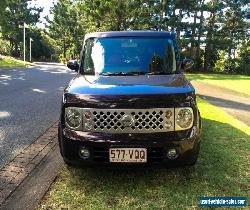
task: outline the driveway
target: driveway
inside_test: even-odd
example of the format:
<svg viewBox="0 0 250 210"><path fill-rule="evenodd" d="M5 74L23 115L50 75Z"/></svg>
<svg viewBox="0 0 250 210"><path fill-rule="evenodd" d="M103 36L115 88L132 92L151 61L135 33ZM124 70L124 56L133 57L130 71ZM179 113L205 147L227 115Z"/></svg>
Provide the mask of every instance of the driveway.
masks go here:
<svg viewBox="0 0 250 210"><path fill-rule="evenodd" d="M231 115L235 118L249 126L250 126L250 96L246 94L241 93L216 86L215 86L205 83L195 81L191 81L194 86L196 90L196 94L202 98L207 100L211 103L221 108L226 112Z"/></svg>
<svg viewBox="0 0 250 210"><path fill-rule="evenodd" d="M0 168L22 150L29 145L57 120L58 120L62 90L65 86L75 74L75 73L69 70L63 65L56 63L37 63L37 65L32 67L26 68L0 69Z"/></svg>

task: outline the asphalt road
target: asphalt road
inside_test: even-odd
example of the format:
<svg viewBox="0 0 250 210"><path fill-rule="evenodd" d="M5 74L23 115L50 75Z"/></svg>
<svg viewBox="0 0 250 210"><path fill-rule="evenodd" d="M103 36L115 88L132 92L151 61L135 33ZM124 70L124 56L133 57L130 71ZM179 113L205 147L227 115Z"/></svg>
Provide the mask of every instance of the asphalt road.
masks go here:
<svg viewBox="0 0 250 210"><path fill-rule="evenodd" d="M62 90L75 74L75 73L58 63L39 63L35 66L27 68L1 69L0 67L0 168L24 148L33 142L38 137L59 118L60 104L61 100Z"/></svg>

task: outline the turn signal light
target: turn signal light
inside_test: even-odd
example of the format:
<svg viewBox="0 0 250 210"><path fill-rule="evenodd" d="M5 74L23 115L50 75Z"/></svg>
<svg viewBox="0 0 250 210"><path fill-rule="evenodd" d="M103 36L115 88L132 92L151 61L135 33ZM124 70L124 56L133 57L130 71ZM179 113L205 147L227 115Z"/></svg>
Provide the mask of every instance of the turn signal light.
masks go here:
<svg viewBox="0 0 250 210"><path fill-rule="evenodd" d="M165 116L168 120L169 119L172 117L172 111L168 110L165 112Z"/></svg>
<svg viewBox="0 0 250 210"><path fill-rule="evenodd" d="M84 115L87 120L91 119L91 112L90 111L86 111L84 114Z"/></svg>

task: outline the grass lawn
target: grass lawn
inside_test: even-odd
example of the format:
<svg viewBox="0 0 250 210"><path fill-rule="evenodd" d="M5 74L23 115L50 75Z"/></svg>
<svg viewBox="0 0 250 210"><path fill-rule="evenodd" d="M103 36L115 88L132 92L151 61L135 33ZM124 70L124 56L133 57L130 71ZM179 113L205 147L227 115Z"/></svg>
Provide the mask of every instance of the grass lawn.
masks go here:
<svg viewBox="0 0 250 210"><path fill-rule="evenodd" d="M203 129L201 150L199 159L197 164L193 167L170 169L154 169L150 168L137 170L110 170L103 168L92 169L88 168L84 169L74 168L64 166L59 176L37 209L135 209L174 209L178 210L182 209L198 209L198 200L200 196L248 196L248 203L250 196L250 128L244 124L231 117L220 109L208 104L206 101L199 99L199 106L203 119ZM219 209L229 209L225 207ZM240 209L231 207L230 209Z"/></svg>
<svg viewBox="0 0 250 210"><path fill-rule="evenodd" d="M31 63L27 62L24 63L24 61L16 59L11 57L5 56L0 55L0 67L21 67L27 65L31 65Z"/></svg>
<svg viewBox="0 0 250 210"><path fill-rule="evenodd" d="M243 93L250 95L250 76L237 75L233 75L213 74L186 74L187 78L190 80L200 81L206 83L207 83L229 89L235 91Z"/></svg>

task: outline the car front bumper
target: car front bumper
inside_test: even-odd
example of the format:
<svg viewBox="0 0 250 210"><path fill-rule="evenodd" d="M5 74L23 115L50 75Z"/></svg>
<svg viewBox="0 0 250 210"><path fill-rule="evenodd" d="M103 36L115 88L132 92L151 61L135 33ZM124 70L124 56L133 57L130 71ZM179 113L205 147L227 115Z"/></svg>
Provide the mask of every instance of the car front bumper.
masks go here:
<svg viewBox="0 0 250 210"><path fill-rule="evenodd" d="M60 150L65 162L83 165L107 165L112 166L151 165L161 165L170 166L191 164L197 158L196 155L199 151L199 147L200 139L199 141L200 130L195 126L186 131L161 133L141 134L121 134L99 133L94 133L78 131L74 131L67 128L62 128L59 124L59 140ZM147 148L147 163L110 163L109 158L109 148ZM79 152L82 147L89 149L90 157L86 159L81 158ZM170 149L174 149L178 152L176 158L169 158L167 154Z"/></svg>

